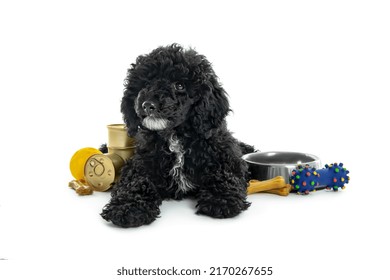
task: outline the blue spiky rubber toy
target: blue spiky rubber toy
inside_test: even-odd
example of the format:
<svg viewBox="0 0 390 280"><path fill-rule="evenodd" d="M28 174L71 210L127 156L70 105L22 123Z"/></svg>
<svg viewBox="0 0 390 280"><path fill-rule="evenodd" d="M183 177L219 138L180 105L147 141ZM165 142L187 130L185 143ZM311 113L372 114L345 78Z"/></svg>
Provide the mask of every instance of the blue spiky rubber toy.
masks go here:
<svg viewBox="0 0 390 280"><path fill-rule="evenodd" d="M292 192L295 192L299 194L308 194L313 191L324 189L332 190L337 191L345 188L345 184L349 183L350 179L348 175L349 171L345 168L344 168L342 163L339 164L335 163L330 165L326 164L324 169L319 169L311 168L307 165L304 167L298 165L296 170L293 170L290 177L290 183L292 187Z"/></svg>

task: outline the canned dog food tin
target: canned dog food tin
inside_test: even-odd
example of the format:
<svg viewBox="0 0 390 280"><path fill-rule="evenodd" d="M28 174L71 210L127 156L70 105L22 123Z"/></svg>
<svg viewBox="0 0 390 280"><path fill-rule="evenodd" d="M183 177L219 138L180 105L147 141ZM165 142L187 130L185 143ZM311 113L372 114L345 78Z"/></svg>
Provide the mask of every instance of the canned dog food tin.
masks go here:
<svg viewBox="0 0 390 280"><path fill-rule="evenodd" d="M123 148L119 148L108 146L108 153L113 153L118 155L125 161L132 157L134 154L135 150L135 146L131 147Z"/></svg>
<svg viewBox="0 0 390 280"><path fill-rule="evenodd" d="M108 140L109 146L114 147L122 148L129 147L133 147L135 144L135 140L127 135L127 130L125 126L125 124L110 124L112 125L107 125L108 133Z"/></svg>
<svg viewBox="0 0 390 280"><path fill-rule="evenodd" d="M109 189L115 181L119 174L120 170L124 163L124 161L119 155L110 153L108 154L97 154L90 157L86 163L84 169L84 173L85 179L89 185L93 187L97 191L105 191Z"/></svg>

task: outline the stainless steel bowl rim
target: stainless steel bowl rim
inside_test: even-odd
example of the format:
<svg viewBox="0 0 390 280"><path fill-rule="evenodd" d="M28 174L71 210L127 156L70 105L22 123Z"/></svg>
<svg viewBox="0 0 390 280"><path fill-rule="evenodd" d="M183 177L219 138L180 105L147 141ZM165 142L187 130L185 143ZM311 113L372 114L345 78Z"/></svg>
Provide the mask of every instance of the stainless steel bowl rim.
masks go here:
<svg viewBox="0 0 390 280"><path fill-rule="evenodd" d="M288 166L291 167L295 167L300 164L304 164L313 162L320 161L319 157L312 154L306 153L295 152L279 151L269 151L265 152L257 152L246 154L242 157L246 162L251 163L257 165L272 167L273 166L284 167ZM292 153L304 155L312 158L314 160L296 163L271 163L259 162L247 159L252 155L266 154L270 154L272 153L277 154L281 154Z"/></svg>

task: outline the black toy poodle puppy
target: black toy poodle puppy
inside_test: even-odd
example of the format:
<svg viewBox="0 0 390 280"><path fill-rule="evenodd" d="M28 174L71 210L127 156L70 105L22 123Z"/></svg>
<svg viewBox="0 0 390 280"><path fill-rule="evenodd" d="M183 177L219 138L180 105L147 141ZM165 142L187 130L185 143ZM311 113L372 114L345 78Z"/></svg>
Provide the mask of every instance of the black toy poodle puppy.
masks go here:
<svg viewBox="0 0 390 280"><path fill-rule="evenodd" d="M110 202L105 206L101 215L104 219L122 227L136 227L153 222L160 214L159 207L164 199L179 199L190 196L197 200L197 213L217 218L233 217L249 207L250 203L246 202L248 172L246 163L241 158L243 153L253 152L253 147L237 141L227 129L225 118L230 110L226 93L219 83L210 63L204 56L191 49L184 49L176 44L165 47L159 47L147 55L141 55L131 67L126 78L124 94L121 105L124 120L128 130L128 135L136 138L137 146L135 155L126 163L116 184L113 188Z"/></svg>

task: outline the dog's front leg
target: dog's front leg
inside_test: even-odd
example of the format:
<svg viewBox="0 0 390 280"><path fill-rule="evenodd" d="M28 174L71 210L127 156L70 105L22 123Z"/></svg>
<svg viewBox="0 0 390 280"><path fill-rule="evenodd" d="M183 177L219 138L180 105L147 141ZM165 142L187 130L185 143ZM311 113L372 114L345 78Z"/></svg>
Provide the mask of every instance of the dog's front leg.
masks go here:
<svg viewBox="0 0 390 280"><path fill-rule="evenodd" d="M233 217L249 207L250 203L246 201L247 193L247 184L244 178L236 176L229 172L223 171L215 172L211 175L205 176L198 194L197 214L202 214L217 218L228 218Z"/></svg>
<svg viewBox="0 0 390 280"><path fill-rule="evenodd" d="M122 175L112 192L112 196L110 201L103 209L101 215L105 220L110 221L114 224L123 227L137 227L143 225L149 224L155 220L160 213L159 207L161 204L162 200L153 183L144 172L145 169L141 162L134 163L134 161L129 161L122 171Z"/></svg>

